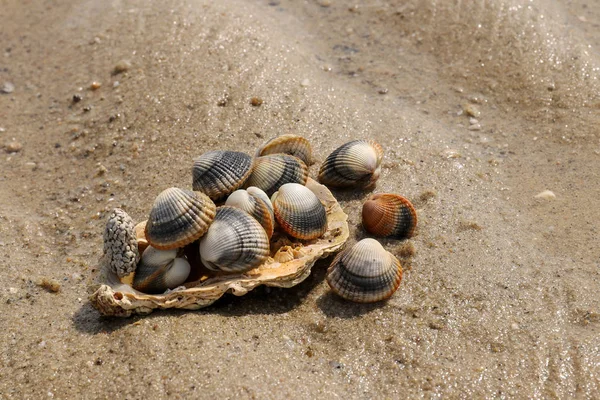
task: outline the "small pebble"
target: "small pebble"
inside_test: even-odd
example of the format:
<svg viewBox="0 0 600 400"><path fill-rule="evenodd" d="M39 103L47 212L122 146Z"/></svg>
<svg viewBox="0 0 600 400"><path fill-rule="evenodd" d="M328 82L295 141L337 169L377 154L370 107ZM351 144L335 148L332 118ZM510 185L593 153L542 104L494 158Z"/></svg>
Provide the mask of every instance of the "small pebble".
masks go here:
<svg viewBox="0 0 600 400"><path fill-rule="evenodd" d="M473 131L477 131L481 130L481 125L479 124L473 124L468 127L468 130Z"/></svg>
<svg viewBox="0 0 600 400"><path fill-rule="evenodd" d="M50 292L55 293L59 292L61 287L60 283L58 281L48 278L44 277L42 278L36 282L37 285L45 289Z"/></svg>
<svg viewBox="0 0 600 400"><path fill-rule="evenodd" d="M304 87L308 87L310 84L310 83L309 79L305 78L307 79L303 79L300 84Z"/></svg>
<svg viewBox="0 0 600 400"><path fill-rule="evenodd" d="M120 83L119 81L114 81L113 84L113 88L115 88L119 87Z"/></svg>
<svg viewBox="0 0 600 400"><path fill-rule="evenodd" d="M90 88L92 90L96 90L100 88L101 87L101 83L96 81L95 81L91 83Z"/></svg>
<svg viewBox="0 0 600 400"><path fill-rule="evenodd" d="M0 133L3 132L7 131L6 130L4 127L0 127Z"/></svg>
<svg viewBox="0 0 600 400"><path fill-rule="evenodd" d="M378 91L378 93L384 95L382 94L386 94L388 93L388 89L386 88L379 88Z"/></svg>
<svg viewBox="0 0 600 400"><path fill-rule="evenodd" d="M463 156L457 151L459 150L451 149L445 149L439 153L444 158L448 159L459 158Z"/></svg>
<svg viewBox="0 0 600 400"><path fill-rule="evenodd" d="M131 67L131 65L130 61L126 60L121 60L115 65L113 69L112 74L115 75L128 71Z"/></svg>
<svg viewBox="0 0 600 400"><path fill-rule="evenodd" d="M552 200L556 198L556 196L552 191L548 190L545 190L535 195L535 198L547 200Z"/></svg>
<svg viewBox="0 0 600 400"><path fill-rule="evenodd" d="M22 144L16 141L15 141L5 144L4 148L6 152L11 153L15 153L21 151L23 147Z"/></svg>
<svg viewBox="0 0 600 400"><path fill-rule="evenodd" d="M333 3L329 0L318 0L318 4L322 7L326 8L331 6L332 4Z"/></svg>
<svg viewBox="0 0 600 400"><path fill-rule="evenodd" d="M469 120L469 122L471 125L475 125L479 123L479 122L476 118L472 118L472 116Z"/></svg>
<svg viewBox="0 0 600 400"><path fill-rule="evenodd" d="M466 115L470 117L477 118L481 115L481 113L477 107L473 105L469 104L466 104L463 109Z"/></svg>
<svg viewBox="0 0 600 400"><path fill-rule="evenodd" d="M8 94L13 92L15 88L14 84L10 82L5 82L2 87L0 91L1 93Z"/></svg>
<svg viewBox="0 0 600 400"><path fill-rule="evenodd" d="M76 95L73 95L72 100L73 103L78 103L82 100L82 96L78 94L74 94Z"/></svg>
<svg viewBox="0 0 600 400"><path fill-rule="evenodd" d="M263 100L260 98L255 97L251 98L250 104L255 107L261 106L263 104Z"/></svg>

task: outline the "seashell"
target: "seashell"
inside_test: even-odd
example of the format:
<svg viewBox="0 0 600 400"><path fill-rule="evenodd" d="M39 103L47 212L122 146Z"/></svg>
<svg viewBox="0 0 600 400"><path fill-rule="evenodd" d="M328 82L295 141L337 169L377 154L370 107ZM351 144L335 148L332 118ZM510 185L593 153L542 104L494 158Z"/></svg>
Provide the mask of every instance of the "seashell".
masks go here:
<svg viewBox="0 0 600 400"><path fill-rule="evenodd" d="M294 156L300 159L308 166L313 165L312 147L307 139L297 135L289 134L285 134L267 141L257 152L257 157L266 155L283 153Z"/></svg>
<svg viewBox="0 0 600 400"><path fill-rule="evenodd" d="M319 182L332 187L370 187L374 185L380 174L380 166L383 156L383 148L377 143L372 141L358 140L354 140L339 147L330 154L322 165L318 177Z"/></svg>
<svg viewBox="0 0 600 400"><path fill-rule="evenodd" d="M104 252L111 270L121 279L124 278L134 272L138 263L140 258L133 220L126 212L119 208L115 208L109 216L105 229L103 237L104 243Z"/></svg>
<svg viewBox="0 0 600 400"><path fill-rule="evenodd" d="M234 192L228 197L225 203L226 206L232 206L245 211L257 220L261 224L270 239L273 234L275 222L273 210L270 200L262 190L255 187L251 187L246 190L241 189ZM263 193L259 195L257 192Z"/></svg>
<svg viewBox="0 0 600 400"><path fill-rule="evenodd" d="M145 234L149 244L157 249L166 250L185 246L201 237L207 230L215 215L216 206L208 196L202 193L176 188L169 188L159 194L154 203L145 228Z"/></svg>
<svg viewBox="0 0 600 400"><path fill-rule="evenodd" d="M246 212L234 207L222 206L217 209L216 216L207 233L200 241L200 255L202 263L209 269L217 271L236 272L242 272L250 270L264 262L270 255L269 239L265 231L259 223Z"/></svg>
<svg viewBox="0 0 600 400"><path fill-rule="evenodd" d="M177 249L165 250L158 250L150 245L143 253L133 281L133 288L142 292L152 294L161 293L169 289L173 289L183 284L189 275L191 268L187 260L183 258L177 258L178 253Z"/></svg>
<svg viewBox="0 0 600 400"><path fill-rule="evenodd" d="M313 192L305 186L295 183L289 183L284 185L273 195L272 200L276 220L285 232L296 238L306 240L318 238L324 234L327 229L327 214L324 206Z"/></svg>
<svg viewBox="0 0 600 400"><path fill-rule="evenodd" d="M308 168L301 160L293 156L282 154L275 154L256 158L254 167L252 173L246 183L246 187L254 186L260 188L269 196L278 190L283 185L287 183L298 183L304 185L308 177Z"/></svg>
<svg viewBox="0 0 600 400"><path fill-rule="evenodd" d="M398 238L408 238L412 236L417 224L417 215L413 206L410 201L400 195L384 193L371 196L364 204L362 210L362 217L363 225L368 232L381 237L390 236Z"/></svg>
<svg viewBox="0 0 600 400"><path fill-rule="evenodd" d="M328 283L334 292L346 300L365 303L374 302L389 298L399 287L402 277L402 268L397 258L382 247L380 243L373 239L368 238L360 241L352 247L341 252L336 256L328 269L326 278Z"/></svg>
<svg viewBox="0 0 600 400"><path fill-rule="evenodd" d="M192 170L193 178L193 190L202 192L209 196L213 201L217 201L225 197L243 185L252 172L253 161L251 156L241 152L231 151L210 151L195 159Z"/></svg>

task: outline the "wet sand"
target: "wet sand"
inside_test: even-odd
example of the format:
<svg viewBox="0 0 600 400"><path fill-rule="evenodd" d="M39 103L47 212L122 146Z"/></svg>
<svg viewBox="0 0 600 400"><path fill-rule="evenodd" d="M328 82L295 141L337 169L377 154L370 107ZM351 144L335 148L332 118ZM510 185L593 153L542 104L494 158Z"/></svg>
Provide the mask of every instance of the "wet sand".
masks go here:
<svg viewBox="0 0 600 400"><path fill-rule="evenodd" d="M0 318L0 398L199 398L219 396L226 398L387 398L410 397L487 398L596 398L600 396L600 252L598 245L600 185L599 5L580 1L435 2L243 1L23 1L6 0L0 10L0 91L0 126ZM245 297L227 296L200 312L167 311L126 319L104 319L87 303L88 287L101 254L104 220L114 207L122 207L137 221L145 220L154 197L167 186L190 187L191 160L206 151L227 148L251 153L267 139L283 133L301 134L312 141L319 164L334 148L354 138L375 138L386 150L383 172L375 192L397 192L414 201L420 215L417 235L410 240L416 254L407 258L404 242L384 240L386 248L401 257L405 271L400 290L387 302L374 305L349 304L332 295L323 277L330 260L318 262L308 280L291 289L258 288ZM350 218L350 245L366 235L360 224L360 207L370 193L334 191ZM554 192L555 198L535 198L546 189ZM61 285L57 294L42 279ZM260 106L251 106L253 96L264 100Z"/></svg>

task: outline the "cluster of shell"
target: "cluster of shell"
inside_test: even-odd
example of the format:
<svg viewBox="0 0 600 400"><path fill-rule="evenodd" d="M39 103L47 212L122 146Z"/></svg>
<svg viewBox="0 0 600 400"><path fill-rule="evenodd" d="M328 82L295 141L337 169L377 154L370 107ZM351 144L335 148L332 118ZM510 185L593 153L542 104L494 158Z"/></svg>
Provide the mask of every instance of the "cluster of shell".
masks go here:
<svg viewBox="0 0 600 400"><path fill-rule="evenodd" d="M148 247L137 245L133 221L123 210L115 209L109 217L104 236L104 251L111 270L121 281L144 293L162 293L199 277L188 260L190 256L199 259L202 267L215 274L243 273L259 266L272 255L271 240L276 229L297 240L308 241L321 237L327 230L328 222L325 207L314 193L305 186L308 178L308 167L313 161L311 145L306 139L295 135L283 135L264 144L253 157L238 151L210 151L195 159L192 168L192 190L171 187L160 193L154 202L143 231ZM363 302L379 301L392 295L399 285L402 277L402 269L397 259L373 239L365 239L336 256L328 271L327 280L334 292L349 300ZM318 180L329 187L370 188L379 179L383 150L380 145L372 141L356 140L341 146L329 155L320 168ZM409 201L399 195L389 194L375 194L363 206L363 225L368 232L378 236L409 237L413 234L417 220L415 211Z"/></svg>

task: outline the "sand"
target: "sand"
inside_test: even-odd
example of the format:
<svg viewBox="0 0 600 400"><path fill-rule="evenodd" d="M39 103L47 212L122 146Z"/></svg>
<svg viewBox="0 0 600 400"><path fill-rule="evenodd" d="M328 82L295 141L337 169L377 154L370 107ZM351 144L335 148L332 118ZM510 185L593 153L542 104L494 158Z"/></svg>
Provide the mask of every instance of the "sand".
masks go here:
<svg viewBox="0 0 600 400"><path fill-rule="evenodd" d="M0 125L0 326L0 398L316 398L596 398L600 396L600 250L597 237L600 228L599 33L600 4L582 1L305 1L73 1L5 0L0 8L0 92ZM419 212L418 234L407 242L382 240L387 249L401 257L405 272L400 289L388 302L372 305L350 304L332 295L323 277L330 260L319 261L307 281L291 289L258 288L245 297L227 296L202 311L170 311L126 319L104 319L88 304L88 288L102 252L102 233L106 217L114 207L123 207L137 222L146 218L155 195L169 186L190 187L191 159L208 150L230 148L251 153L266 140L282 133L302 134L313 143L318 161L311 173L334 148L351 139L372 138L385 148L384 168L375 192L396 192L413 200ZM334 191L350 218L350 244L366 236L360 222L360 209L369 192Z"/></svg>

